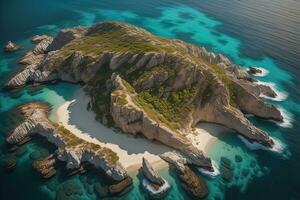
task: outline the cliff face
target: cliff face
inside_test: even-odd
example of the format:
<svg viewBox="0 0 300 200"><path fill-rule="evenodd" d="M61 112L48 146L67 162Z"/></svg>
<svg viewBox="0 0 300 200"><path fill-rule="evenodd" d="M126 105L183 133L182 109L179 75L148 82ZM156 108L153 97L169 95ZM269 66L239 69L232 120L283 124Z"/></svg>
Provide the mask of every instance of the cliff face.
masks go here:
<svg viewBox="0 0 300 200"><path fill-rule="evenodd" d="M140 133L149 139L159 141L180 151L195 164L210 168L210 162L185 136L193 126L202 121L221 124L235 130L240 134L252 141L268 146L272 146L273 142L266 133L256 127L246 118L242 112L251 113L257 116L282 121L282 115L276 107L266 104L260 96L262 94L273 97L277 95L270 87L257 85L254 80L238 66L222 55L209 52L203 48L192 45L179 40L174 40L157 37L144 30L128 24L113 22L105 22L96 24L90 27L79 27L63 30L56 36L52 42L43 43L43 51L33 51L29 56L31 62L23 62L26 66L24 70L16 75L7 83L7 87L13 88L21 86L29 82L48 82L56 79L71 82L83 82L88 85L89 91L92 101L92 106L97 115L98 119L109 124L115 124L125 132L136 134Z"/></svg>
<svg viewBox="0 0 300 200"><path fill-rule="evenodd" d="M99 168L105 172L108 176L117 181L120 181L127 177L127 174L123 167L118 162L118 156L109 149L84 141L71 133L59 125L53 123L48 120L48 109L47 105L40 103L30 103L22 106L20 109L24 121L12 131L6 139L8 143L15 144L23 140L24 138L38 134L46 138L50 142L57 146L58 148L57 154L59 159L67 162L67 168L73 169L75 168L79 168L82 162L88 162L92 164L97 168Z"/></svg>

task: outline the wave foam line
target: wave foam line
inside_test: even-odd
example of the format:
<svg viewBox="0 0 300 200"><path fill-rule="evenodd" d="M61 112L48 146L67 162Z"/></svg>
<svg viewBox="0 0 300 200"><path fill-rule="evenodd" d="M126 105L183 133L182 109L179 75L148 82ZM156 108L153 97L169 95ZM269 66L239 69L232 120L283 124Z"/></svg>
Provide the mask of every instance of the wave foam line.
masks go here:
<svg viewBox="0 0 300 200"><path fill-rule="evenodd" d="M273 121L275 120L268 120L273 122L275 123L279 126L286 128L292 128L293 126L293 124L292 124L294 120L293 119L293 115L281 107L278 107L278 109L281 113L283 117L283 122Z"/></svg>
<svg viewBox="0 0 300 200"><path fill-rule="evenodd" d="M220 174L220 172L218 168L218 166L216 162L212 160L212 166L214 171L212 172L202 168L197 168L199 172L203 174L204 175L210 176L212 177L216 176Z"/></svg>
<svg viewBox="0 0 300 200"><path fill-rule="evenodd" d="M261 67L255 67L255 68L260 70L263 72L255 74L250 74L257 77L264 77L268 75L269 73L270 72L266 69ZM249 71L249 68L247 68L247 71Z"/></svg>
<svg viewBox="0 0 300 200"><path fill-rule="evenodd" d="M271 87L271 89L273 89L277 95L275 98L271 97L261 94L260 97L267 99L269 99L275 101L283 101L287 99L288 97L288 93L284 91L279 91L277 88L275 83L271 82L265 82L259 81L255 84L264 85Z"/></svg>
<svg viewBox="0 0 300 200"><path fill-rule="evenodd" d="M256 142L251 143L251 142L244 137L239 135L240 136L238 136L245 145L251 150L266 150L279 153L282 153L285 148L285 146L280 140L270 137L274 142L274 144L272 148L265 147L265 146Z"/></svg>

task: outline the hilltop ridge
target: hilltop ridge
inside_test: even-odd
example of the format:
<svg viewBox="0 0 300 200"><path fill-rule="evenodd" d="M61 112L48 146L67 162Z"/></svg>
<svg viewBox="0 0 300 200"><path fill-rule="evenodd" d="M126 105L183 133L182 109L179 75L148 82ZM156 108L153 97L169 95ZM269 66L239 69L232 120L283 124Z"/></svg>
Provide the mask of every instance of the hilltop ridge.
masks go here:
<svg viewBox="0 0 300 200"><path fill-rule="evenodd" d="M143 134L146 138L159 141L180 151L185 155L189 163L212 170L211 161L185 137L200 122L207 122L220 124L232 129L250 141L259 143L270 148L275 144L266 132L256 127L245 117L243 113L250 113L262 118L271 119L279 121L283 120L281 113L275 106L265 103L261 95L273 97L277 94L268 86L259 85L239 66L234 64L224 55L208 52L205 48L186 43L180 40L167 39L156 36L142 29L129 24L117 22L102 22L89 27L79 27L61 30L55 38L48 37L37 44L34 50L27 53L20 61L26 67L7 82L6 87L11 88L19 87L29 83L37 83L50 82L58 80L76 83L84 83L91 98L91 106L96 114L99 121L108 126L116 126L126 133L135 134Z"/></svg>

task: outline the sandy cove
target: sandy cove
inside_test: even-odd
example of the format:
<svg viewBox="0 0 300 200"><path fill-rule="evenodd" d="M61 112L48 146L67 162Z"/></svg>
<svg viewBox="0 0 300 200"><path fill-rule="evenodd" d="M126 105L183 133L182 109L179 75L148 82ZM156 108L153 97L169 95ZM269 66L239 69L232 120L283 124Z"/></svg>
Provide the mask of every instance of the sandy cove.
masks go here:
<svg viewBox="0 0 300 200"><path fill-rule="evenodd" d="M72 132L78 137L90 142L109 148L117 153L119 157L119 162L129 171L133 171L141 166L143 157L147 158L152 165L156 168L162 168L167 166L167 163L162 160L159 155L165 152L172 151L172 149L164 145L157 142L150 141L145 138L122 133L120 132L104 126L102 124L95 120L95 115L93 111L88 111L87 106L90 99L89 97L85 95L83 90L79 89L75 94L74 100L70 101L67 101L57 109L55 122L59 123ZM218 134L224 130L224 128L220 126L205 123L199 125L194 132L194 133L187 136L193 143L196 146L206 154L209 148L217 139L216 134Z"/></svg>

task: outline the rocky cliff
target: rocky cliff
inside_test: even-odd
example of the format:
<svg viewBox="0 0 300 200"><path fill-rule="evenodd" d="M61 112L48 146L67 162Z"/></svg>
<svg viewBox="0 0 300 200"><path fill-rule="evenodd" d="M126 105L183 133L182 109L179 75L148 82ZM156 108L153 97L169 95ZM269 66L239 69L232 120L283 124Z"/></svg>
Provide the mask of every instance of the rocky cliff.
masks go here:
<svg viewBox="0 0 300 200"><path fill-rule="evenodd" d="M21 122L9 135L6 140L11 144L15 144L21 141L25 138L37 134L44 136L47 140L57 146L58 148L57 154L59 159L67 162L67 168L72 169L79 168L82 162L88 162L92 164L96 167L104 171L108 176L117 181L121 181L127 177L127 173L118 161L118 157L114 151L96 144L89 143L77 137L63 127L49 121L48 118L48 106L41 103L30 103L20 107L20 111L24 121Z"/></svg>
<svg viewBox="0 0 300 200"><path fill-rule="evenodd" d="M252 141L271 147L273 142L266 132L256 127L245 117L243 113L251 113L259 117L282 121L283 117L276 107L266 104L260 94L273 97L277 94L269 87L256 84L241 67L232 63L229 59L222 55L209 52L204 48L195 46L179 40L174 40L158 37L140 28L128 24L116 22L105 22L96 24L90 27L77 27L60 31L53 40L41 40L39 44L41 50L34 50L28 53L20 62L26 65L24 70L15 75L6 85L9 88L19 87L31 82L48 82L54 80L59 80L77 83L82 82L86 84L92 100L92 107L100 121L109 125L116 125L125 132L132 134L142 134L148 139L157 140L182 152L191 163L211 169L211 162L185 137L194 125L202 121L220 124L230 128Z"/></svg>

